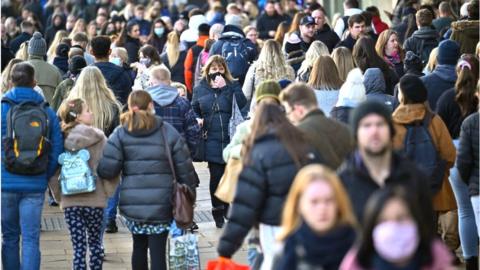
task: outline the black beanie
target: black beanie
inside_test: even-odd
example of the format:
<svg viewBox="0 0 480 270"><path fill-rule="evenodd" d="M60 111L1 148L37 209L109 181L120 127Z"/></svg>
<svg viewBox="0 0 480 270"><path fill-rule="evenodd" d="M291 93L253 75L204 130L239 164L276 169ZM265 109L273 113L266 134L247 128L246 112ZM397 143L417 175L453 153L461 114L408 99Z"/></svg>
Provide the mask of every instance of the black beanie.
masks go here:
<svg viewBox="0 0 480 270"><path fill-rule="evenodd" d="M413 71L417 73L422 73L423 68L423 64L420 57L417 55L412 51L407 51L407 52L404 59L404 70L405 72L409 71Z"/></svg>
<svg viewBox="0 0 480 270"><path fill-rule="evenodd" d="M407 74L403 76L400 80L399 84L399 88L403 95L409 102L414 103L423 103L427 100L428 96L427 94L427 90L425 86L419 77L412 75Z"/></svg>
<svg viewBox="0 0 480 270"><path fill-rule="evenodd" d="M85 60L82 56L76 55L77 56L73 56L69 61L69 70L73 75L77 75L80 73L83 68L87 66L87 64Z"/></svg>
<svg viewBox="0 0 480 270"><path fill-rule="evenodd" d="M395 135L395 131L392 118L391 111L386 105L377 101L368 100L363 102L351 112L349 122L351 126L355 139L357 136L357 132L359 125L360 121L365 117L371 114L375 114L383 117L387 121L390 131L390 135L392 139Z"/></svg>
<svg viewBox="0 0 480 270"><path fill-rule="evenodd" d="M69 54L70 47L69 45L64 43L61 43L57 46L56 51L56 56L61 57L68 57L68 52Z"/></svg>

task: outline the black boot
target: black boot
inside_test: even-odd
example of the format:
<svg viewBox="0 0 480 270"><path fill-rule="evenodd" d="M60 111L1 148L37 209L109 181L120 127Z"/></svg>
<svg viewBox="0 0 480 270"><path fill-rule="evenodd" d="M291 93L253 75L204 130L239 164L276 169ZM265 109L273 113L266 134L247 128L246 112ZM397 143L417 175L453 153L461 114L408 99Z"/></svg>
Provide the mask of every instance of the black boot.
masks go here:
<svg viewBox="0 0 480 270"><path fill-rule="evenodd" d="M478 264L478 256L474 256L476 257L471 257L465 260L466 268L466 270L478 270L479 265Z"/></svg>
<svg viewBox="0 0 480 270"><path fill-rule="evenodd" d="M108 233L116 233L118 232L118 228L115 220L112 220L107 223L105 232Z"/></svg>
<svg viewBox="0 0 480 270"><path fill-rule="evenodd" d="M215 222L216 227L218 228L222 228L224 224L224 211L223 207L221 208L213 208L212 211L212 215Z"/></svg>

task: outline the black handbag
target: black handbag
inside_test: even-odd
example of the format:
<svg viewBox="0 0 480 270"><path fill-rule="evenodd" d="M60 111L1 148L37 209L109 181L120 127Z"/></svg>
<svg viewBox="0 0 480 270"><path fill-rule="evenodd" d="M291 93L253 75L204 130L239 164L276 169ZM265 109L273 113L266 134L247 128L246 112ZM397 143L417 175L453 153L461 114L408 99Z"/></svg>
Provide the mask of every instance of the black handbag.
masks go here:
<svg viewBox="0 0 480 270"><path fill-rule="evenodd" d="M208 125L205 125L205 121L201 130L201 134L200 139L195 147L195 149L193 153L192 154L192 160L195 162L202 162L206 161L206 143L208 136L208 127L210 127L212 122L214 113L216 112L214 108L218 108L217 103L217 98L215 98L214 102L213 102L211 111L212 111L210 118L208 122Z"/></svg>

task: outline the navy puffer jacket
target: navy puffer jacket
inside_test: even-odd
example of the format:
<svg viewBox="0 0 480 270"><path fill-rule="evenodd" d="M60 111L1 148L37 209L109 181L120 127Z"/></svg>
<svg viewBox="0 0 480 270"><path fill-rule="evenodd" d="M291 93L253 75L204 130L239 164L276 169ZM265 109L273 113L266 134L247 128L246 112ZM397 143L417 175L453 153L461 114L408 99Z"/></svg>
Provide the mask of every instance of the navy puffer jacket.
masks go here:
<svg viewBox="0 0 480 270"><path fill-rule="evenodd" d="M194 111L198 118L204 119L203 127L208 133L206 141L206 161L222 164L225 163L222 156L223 149L230 143L229 131L229 122L232 112L232 106L233 96L235 93L236 102L241 110L247 102L239 83L235 81L229 82L223 88L215 89L210 86L206 79L202 79L199 85L193 89L192 106Z"/></svg>

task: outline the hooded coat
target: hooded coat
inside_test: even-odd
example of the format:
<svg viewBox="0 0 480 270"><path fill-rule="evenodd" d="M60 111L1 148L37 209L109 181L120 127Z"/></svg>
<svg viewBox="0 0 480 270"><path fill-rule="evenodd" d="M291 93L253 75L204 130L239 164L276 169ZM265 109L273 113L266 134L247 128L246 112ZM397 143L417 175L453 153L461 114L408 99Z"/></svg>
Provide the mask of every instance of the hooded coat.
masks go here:
<svg viewBox="0 0 480 270"><path fill-rule="evenodd" d="M52 22L50 26L46 29L45 35L45 39L48 47L49 46L50 46L56 35L57 31L63 30L65 29L66 19L62 14L57 13L52 15ZM61 23L57 26L54 25L54 22L57 17L58 17L61 19Z"/></svg>
<svg viewBox="0 0 480 270"><path fill-rule="evenodd" d="M160 116L166 122L172 125L186 141L189 149L192 153L200 138L200 132L201 130L195 117L195 114L188 100L180 97L176 88L166 85L158 85L147 88L146 90L151 96L154 102L154 104L156 115Z"/></svg>
<svg viewBox="0 0 480 270"><path fill-rule="evenodd" d="M480 20L465 20L463 21L458 21L451 24L452 33L450 39L455 41L459 43L460 47L460 53L462 54L466 53L471 54L475 54L476 46L479 41L479 28Z"/></svg>
<svg viewBox="0 0 480 270"><path fill-rule="evenodd" d="M61 188L57 177L52 177L49 182L49 186L51 189L57 202L59 202L62 209L69 207L79 206L104 208L106 205L107 199L113 195L119 182L119 178L115 176L112 180L102 179L97 177L96 182L96 188L94 192L64 196L66 195L61 194ZM71 129L64 142L64 148L69 151L75 151L80 149L84 149L88 150L90 157L88 163L92 173L96 174L97 167L101 157L106 142L106 138L103 132L96 128L82 124L79 124L72 129Z"/></svg>
<svg viewBox="0 0 480 270"><path fill-rule="evenodd" d="M382 71L378 68L369 68L364 72L363 82L365 87L367 100L374 100L384 104L390 108L393 112L394 101L394 97L385 93L386 87L384 77Z"/></svg>
<svg viewBox="0 0 480 270"><path fill-rule="evenodd" d="M48 167L46 172L38 175L33 175L29 176L16 174L8 172L5 167L4 162L1 163L1 190L8 192L45 192L47 185L48 179L53 176L58 166L58 157L63 151L63 136L61 131L59 119L51 108L47 108L47 113L49 121L49 131L50 149L48 153ZM22 87L14 87L3 96L6 97L18 103L29 101L39 104L45 101L43 97L32 88ZM11 107L9 103L2 102L1 107L1 115L2 119L1 123L2 129L2 138L5 137L7 130L7 115ZM2 160L5 156L4 147L2 147Z"/></svg>
<svg viewBox="0 0 480 270"><path fill-rule="evenodd" d="M422 63L428 61L428 57L430 53L433 48L438 46L438 42L439 38L437 31L433 28L429 27L421 27L413 33L412 36L405 40L403 47L405 51L413 51L417 55L419 55L422 59ZM422 42L423 44L423 50L422 47Z"/></svg>
<svg viewBox="0 0 480 270"><path fill-rule="evenodd" d="M119 126L109 138L97 170L99 177L107 179L113 178L121 173L122 179L120 187L120 199L119 204L120 214L130 220L139 222L169 224L172 220L172 208L173 176L167 155L165 150L164 135L170 149L178 183L185 184L193 191L196 178L194 169L190 154L182 137L171 125L156 116L156 122L154 127L148 130L130 132L125 126Z"/></svg>
<svg viewBox="0 0 480 270"><path fill-rule="evenodd" d="M438 192L434 194L433 201L434 211L448 211L457 209L455 198L448 178L449 177L450 169L454 164L456 156L456 150L452 142L452 139L448 130L444 123L438 115L435 115L432 119L428 128L430 134L438 152L441 158L447 162L442 186ZM395 128L395 135L393 141L394 148L400 150L404 148L404 143L407 132L406 125L416 121L420 121L424 119L427 108L424 104L411 104L405 105L402 104L393 112L392 116Z"/></svg>

